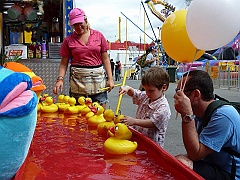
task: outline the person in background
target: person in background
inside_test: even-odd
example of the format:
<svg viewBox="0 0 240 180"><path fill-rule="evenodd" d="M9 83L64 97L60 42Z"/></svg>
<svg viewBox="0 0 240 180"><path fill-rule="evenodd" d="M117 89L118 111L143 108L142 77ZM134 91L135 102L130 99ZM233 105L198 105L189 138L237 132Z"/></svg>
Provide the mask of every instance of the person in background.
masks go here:
<svg viewBox="0 0 240 180"><path fill-rule="evenodd" d="M157 49L153 46L149 48L150 54L149 52L146 58L146 62L145 60L146 65L143 69L143 72L145 72L151 67L155 67L157 63L157 56L156 58Z"/></svg>
<svg viewBox="0 0 240 180"><path fill-rule="evenodd" d="M167 127L171 114L170 106L164 94L164 93L168 88L170 79L168 74L163 68L159 67L153 67L148 69L142 78L141 82L146 91L142 91L133 88L129 86L121 86L119 90L119 94L126 94L132 97L134 104L139 105L136 114L136 118L126 116L122 119L122 123L124 123L129 126L131 126L138 131L150 138L155 142L162 147L164 147L164 141Z"/></svg>
<svg viewBox="0 0 240 180"><path fill-rule="evenodd" d="M122 65L120 61L117 61L117 62L119 69L119 77L121 80L121 75Z"/></svg>
<svg viewBox="0 0 240 180"><path fill-rule="evenodd" d="M234 157L236 164L235 176L232 172L234 166L232 163L233 157L224 149L227 148L233 150L236 152L240 153L240 116L237 110L232 106L224 105L216 109L212 114L210 120L207 125L204 126L204 115L207 108L214 100L214 91L212 79L210 77L207 72L199 70L189 71L189 75L184 74L182 79L179 82L174 96L175 102L175 110L181 115L182 121L182 133L184 145L188 155L177 155L176 158L191 169L200 175L205 179L222 179L226 180L230 179L240 179L240 158ZM179 90L181 86L186 82L184 90Z"/></svg>
<svg viewBox="0 0 240 180"><path fill-rule="evenodd" d="M120 68L121 64L120 63L119 65L120 61L116 61L115 68L115 81L119 81L120 80L120 76L121 66Z"/></svg>
<svg viewBox="0 0 240 180"><path fill-rule="evenodd" d="M151 46L147 51L149 52L146 58L145 65L146 63L145 67L143 67L141 72L142 74L143 77L145 73L150 67L155 67L157 64L157 56L156 58L157 49L153 46ZM145 90L144 89L142 85L141 83L139 89L141 90Z"/></svg>
<svg viewBox="0 0 240 180"><path fill-rule="evenodd" d="M113 59L110 60L111 66L112 75L113 77L115 64L113 60Z"/></svg>
<svg viewBox="0 0 240 180"><path fill-rule="evenodd" d="M73 33L64 39L60 50L61 60L59 67L58 73L58 77L55 85L53 89L54 94L57 94L63 90L63 81L68 67L69 59L71 59L70 64L70 90L69 95L77 99L83 95L92 98L93 102L98 102L106 108L106 104L108 101L107 95L107 91L102 92L98 90L104 87L109 87L110 92L114 87L114 85L109 57L107 52L108 48L108 44L105 38L102 33L96 30L91 29L84 11L79 8L75 8L70 11L69 16L70 23L73 28ZM106 83L105 71L108 77L108 81Z"/></svg>

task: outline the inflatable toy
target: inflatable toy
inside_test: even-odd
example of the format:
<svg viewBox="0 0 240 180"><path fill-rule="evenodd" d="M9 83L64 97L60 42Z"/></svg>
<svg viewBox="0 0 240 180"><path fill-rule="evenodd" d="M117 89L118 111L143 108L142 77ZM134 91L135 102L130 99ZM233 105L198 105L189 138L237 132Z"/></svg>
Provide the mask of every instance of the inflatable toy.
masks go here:
<svg viewBox="0 0 240 180"><path fill-rule="evenodd" d="M110 132L111 130L114 135L114 136L108 138L104 143L104 149L107 153L114 154L127 154L131 153L135 151L137 147L137 142L134 142L123 138L129 138L129 131L131 132L125 124L118 123L114 128L110 128ZM132 132L131 135L132 137ZM126 130L127 129L129 130Z"/></svg>
<svg viewBox="0 0 240 180"><path fill-rule="evenodd" d="M94 112L94 115L88 119L88 125L91 126L98 126L98 124L106 121L103 116L104 108L100 105L99 105L96 107L90 109Z"/></svg>
<svg viewBox="0 0 240 180"><path fill-rule="evenodd" d="M44 112L53 113L58 111L58 106L55 104L54 103L53 98L49 96L45 99L45 101L46 105L42 105L41 108L41 112Z"/></svg>
<svg viewBox="0 0 240 180"><path fill-rule="evenodd" d="M38 97L41 95L42 91L46 89L46 87L43 83L42 79L39 76L35 75L35 73L30 69L24 65L20 63L14 62L7 62L4 64L4 68L5 66L6 68L11 70L15 72L21 72L28 75L31 79L32 83L31 91L32 90L36 93Z"/></svg>
<svg viewBox="0 0 240 180"><path fill-rule="evenodd" d="M11 179L16 173L26 158L33 136L36 125L37 117L37 107L38 99L35 93L31 90L32 86L32 81L30 77L24 73L16 72L6 68L0 67L0 85L1 89L0 98L0 130L1 128L0 135L1 142L0 151L0 179Z"/></svg>

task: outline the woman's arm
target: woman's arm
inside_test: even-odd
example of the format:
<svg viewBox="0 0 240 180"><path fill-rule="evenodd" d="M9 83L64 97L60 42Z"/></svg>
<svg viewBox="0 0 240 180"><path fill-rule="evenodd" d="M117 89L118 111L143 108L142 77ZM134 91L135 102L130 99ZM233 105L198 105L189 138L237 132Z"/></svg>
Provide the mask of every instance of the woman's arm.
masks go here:
<svg viewBox="0 0 240 180"><path fill-rule="evenodd" d="M102 53L102 59L103 63L108 79L107 86L110 87L109 90L110 91L114 88L114 84L112 74L111 65L109 57L107 52L103 52L105 53Z"/></svg>
<svg viewBox="0 0 240 180"><path fill-rule="evenodd" d="M58 73L58 77L54 88L53 89L53 93L57 95L59 93L58 91L59 89L61 93L63 89L63 83L64 77L66 73L68 65L68 60L70 59L63 57L62 57L59 67Z"/></svg>
<svg viewBox="0 0 240 180"><path fill-rule="evenodd" d="M64 77L66 73L68 67L69 59L69 58L62 57L61 60L59 67L58 74L58 76L60 76Z"/></svg>

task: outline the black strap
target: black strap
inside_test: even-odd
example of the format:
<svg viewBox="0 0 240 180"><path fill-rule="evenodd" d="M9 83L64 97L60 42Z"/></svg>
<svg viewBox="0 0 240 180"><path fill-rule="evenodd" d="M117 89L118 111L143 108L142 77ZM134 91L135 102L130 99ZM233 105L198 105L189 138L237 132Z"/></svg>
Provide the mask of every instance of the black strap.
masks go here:
<svg viewBox="0 0 240 180"><path fill-rule="evenodd" d="M228 102L223 100L216 100L210 103L205 111L204 118L203 116L204 121L203 123L203 127L206 127L208 123L210 120L212 114L215 110L224 105L232 105Z"/></svg>
<svg viewBox="0 0 240 180"><path fill-rule="evenodd" d="M92 69L102 67L103 66L101 63L100 65L90 66L76 65L71 65L71 67L82 68Z"/></svg>
<svg viewBox="0 0 240 180"><path fill-rule="evenodd" d="M203 119L204 119L203 123L203 127L206 127L208 123L210 120L212 114L215 110L224 105L231 105L235 106L236 105L229 102L229 101L217 95L215 95L215 99L216 98L220 100L216 100L209 104L205 112ZM232 156L232 161L231 176L231 180L235 180L236 172L236 165L235 156L239 158L240 158L240 153L237 152L233 150L229 147L223 147L222 149L227 152ZM239 104L240 103L236 103L237 107ZM236 108L238 111L239 113L239 109Z"/></svg>
<svg viewBox="0 0 240 180"><path fill-rule="evenodd" d="M236 165L235 156L239 158L240 158L240 154L228 147L223 147L222 149L227 152L232 156L232 161L231 176L231 180L235 180L236 172Z"/></svg>

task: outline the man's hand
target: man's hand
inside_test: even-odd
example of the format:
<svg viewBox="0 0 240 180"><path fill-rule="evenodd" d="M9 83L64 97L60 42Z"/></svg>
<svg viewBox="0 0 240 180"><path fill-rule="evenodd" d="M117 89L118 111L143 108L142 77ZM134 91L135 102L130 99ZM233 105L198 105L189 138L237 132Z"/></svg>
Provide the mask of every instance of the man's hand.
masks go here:
<svg viewBox="0 0 240 180"><path fill-rule="evenodd" d="M175 93L174 97L175 101L174 99L174 104L176 111L180 113L182 115L180 116L185 116L187 114L193 114L193 113L190 100L184 93L183 91L179 90Z"/></svg>

